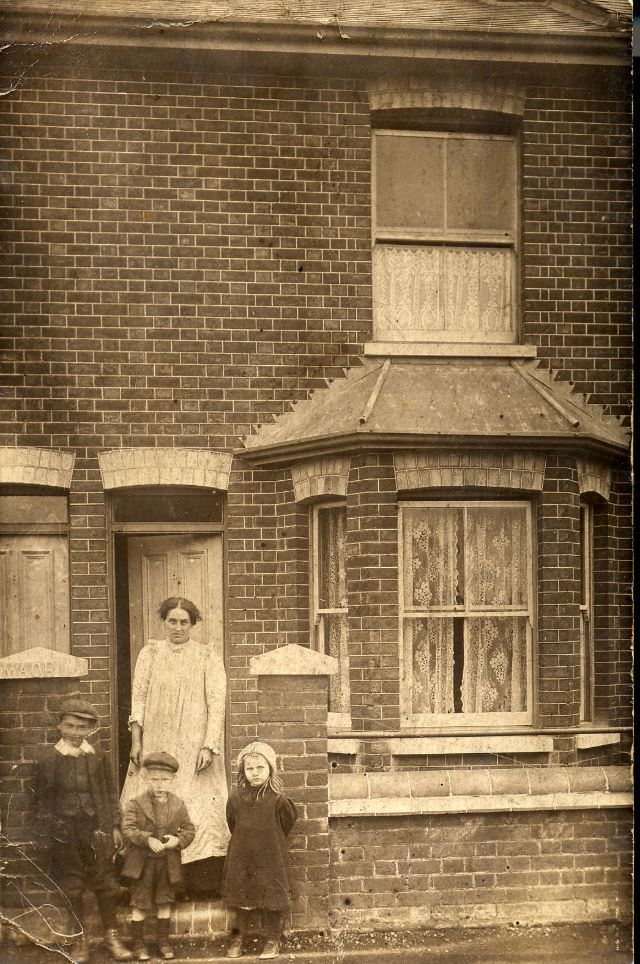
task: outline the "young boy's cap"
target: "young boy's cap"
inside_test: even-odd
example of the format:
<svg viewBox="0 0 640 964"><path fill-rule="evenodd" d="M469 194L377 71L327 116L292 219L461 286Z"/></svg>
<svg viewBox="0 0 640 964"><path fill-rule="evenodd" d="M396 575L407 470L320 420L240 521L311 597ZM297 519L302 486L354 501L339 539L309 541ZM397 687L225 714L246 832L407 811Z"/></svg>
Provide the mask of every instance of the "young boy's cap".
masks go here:
<svg viewBox="0 0 640 964"><path fill-rule="evenodd" d="M98 718L97 713L89 703L79 698L72 698L65 701L62 705L58 713L59 720L66 715L71 715L97 723Z"/></svg>
<svg viewBox="0 0 640 964"><path fill-rule="evenodd" d="M162 770L173 773L177 772L179 765L178 761L171 755L163 751L159 751L148 754L143 758L142 765L145 769L153 769Z"/></svg>
<svg viewBox="0 0 640 964"><path fill-rule="evenodd" d="M277 771L276 758L276 754L273 748L267 743L259 741L255 741L244 747L239 754L237 760L238 769L240 768L243 760L247 755L257 754L263 756L268 763L273 773Z"/></svg>

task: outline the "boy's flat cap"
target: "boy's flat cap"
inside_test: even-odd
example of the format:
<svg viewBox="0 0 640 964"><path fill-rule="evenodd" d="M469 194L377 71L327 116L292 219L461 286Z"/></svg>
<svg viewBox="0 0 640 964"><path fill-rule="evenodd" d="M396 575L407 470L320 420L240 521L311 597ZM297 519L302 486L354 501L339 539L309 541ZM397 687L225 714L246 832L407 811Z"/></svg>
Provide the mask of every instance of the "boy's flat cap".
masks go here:
<svg viewBox="0 0 640 964"><path fill-rule="evenodd" d="M84 700L79 698L70 698L63 703L58 713L58 717L61 718L65 715L71 715L96 722L98 719L98 715L92 706Z"/></svg>
<svg viewBox="0 0 640 964"><path fill-rule="evenodd" d="M142 766L147 769L157 769L164 770L175 773L179 768L179 762L171 755L163 751L159 751L148 754L144 757L142 762Z"/></svg>

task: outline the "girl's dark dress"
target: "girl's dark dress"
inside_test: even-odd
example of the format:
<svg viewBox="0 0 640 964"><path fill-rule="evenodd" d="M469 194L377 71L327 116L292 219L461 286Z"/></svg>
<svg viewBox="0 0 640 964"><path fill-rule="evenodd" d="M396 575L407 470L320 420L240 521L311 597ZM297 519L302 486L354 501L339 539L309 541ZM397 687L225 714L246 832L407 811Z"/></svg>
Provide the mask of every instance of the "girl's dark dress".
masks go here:
<svg viewBox="0 0 640 964"><path fill-rule="evenodd" d="M297 818L296 807L290 799L267 788L261 792L253 788L234 790L228 800L226 812L227 822L232 835L225 864L223 892L227 904L232 907L284 910L288 907L290 889L287 844L286 839Z"/></svg>

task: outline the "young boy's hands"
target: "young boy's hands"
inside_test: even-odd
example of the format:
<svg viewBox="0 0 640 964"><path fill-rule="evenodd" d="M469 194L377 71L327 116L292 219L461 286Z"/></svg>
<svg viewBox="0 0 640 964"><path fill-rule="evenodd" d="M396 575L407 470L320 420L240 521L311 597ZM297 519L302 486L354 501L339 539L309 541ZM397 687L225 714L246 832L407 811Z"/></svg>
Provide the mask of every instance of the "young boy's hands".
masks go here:
<svg viewBox="0 0 640 964"><path fill-rule="evenodd" d="M162 852L165 848L165 846L159 839L152 837L148 837L148 845L152 852L157 854Z"/></svg>
<svg viewBox="0 0 640 964"><path fill-rule="evenodd" d="M180 842L177 836L171 835L165 835L162 839L165 849L174 849L178 847Z"/></svg>

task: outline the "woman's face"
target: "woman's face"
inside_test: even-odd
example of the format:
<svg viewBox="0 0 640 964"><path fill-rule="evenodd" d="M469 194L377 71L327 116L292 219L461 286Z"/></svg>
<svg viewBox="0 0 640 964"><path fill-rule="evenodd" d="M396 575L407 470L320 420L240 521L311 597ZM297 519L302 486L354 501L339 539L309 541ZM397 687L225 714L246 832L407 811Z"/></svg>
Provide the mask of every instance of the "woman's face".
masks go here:
<svg viewBox="0 0 640 964"><path fill-rule="evenodd" d="M191 623L189 615L186 610L179 608L175 608L169 611L164 621L165 628L169 641L175 644L185 643L190 638Z"/></svg>

